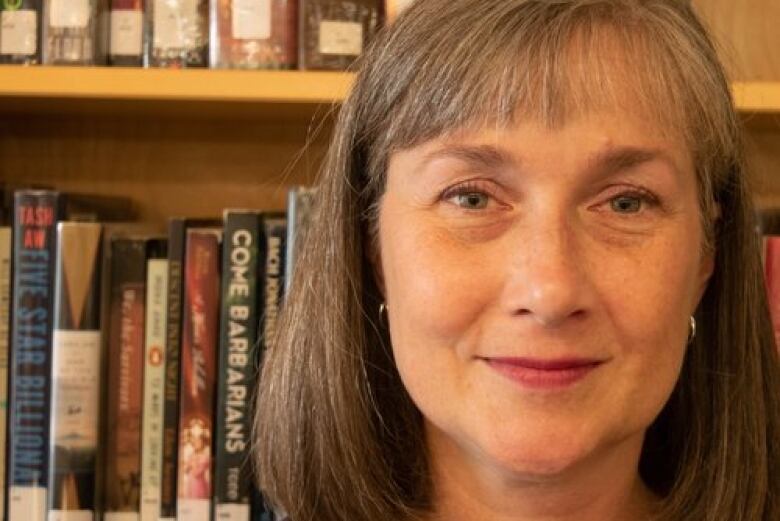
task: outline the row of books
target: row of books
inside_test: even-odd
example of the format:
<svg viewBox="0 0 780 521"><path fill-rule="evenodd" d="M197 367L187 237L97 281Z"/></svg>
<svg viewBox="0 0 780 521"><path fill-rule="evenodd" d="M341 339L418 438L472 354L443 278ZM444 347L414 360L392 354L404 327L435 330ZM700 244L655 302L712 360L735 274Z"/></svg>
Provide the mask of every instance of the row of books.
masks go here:
<svg viewBox="0 0 780 521"><path fill-rule="evenodd" d="M363 50L386 16L393 16L410 0L244 0L14 0L0 3L0 63L70 65L104 65L125 66L302 69L317 70L345 70Z"/></svg>
<svg viewBox="0 0 780 521"><path fill-rule="evenodd" d="M294 245L311 192L303 189L291 191L289 214L227 209L221 219L170 219L167 236L126 232L119 224L68 220L67 194L42 190L23 190L15 192L12 226L0 228L0 334L10 325L10 342L0 346L10 347L7 368L8 398L6 480L5 520L59 520L156 521L160 519L242 521L274 519L254 485L251 454L254 393L262 354L273 338Z"/></svg>

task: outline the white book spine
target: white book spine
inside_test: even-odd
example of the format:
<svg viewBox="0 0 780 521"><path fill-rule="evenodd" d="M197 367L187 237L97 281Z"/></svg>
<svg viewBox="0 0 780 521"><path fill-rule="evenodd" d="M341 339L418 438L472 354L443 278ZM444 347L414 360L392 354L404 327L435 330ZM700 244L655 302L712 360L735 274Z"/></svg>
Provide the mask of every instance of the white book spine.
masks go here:
<svg viewBox="0 0 780 521"><path fill-rule="evenodd" d="M149 259L147 269L146 318L145 343L144 386L142 433L141 511L140 521L158 521L160 512L163 429L163 411L165 368L164 359L167 323L168 261L164 259Z"/></svg>

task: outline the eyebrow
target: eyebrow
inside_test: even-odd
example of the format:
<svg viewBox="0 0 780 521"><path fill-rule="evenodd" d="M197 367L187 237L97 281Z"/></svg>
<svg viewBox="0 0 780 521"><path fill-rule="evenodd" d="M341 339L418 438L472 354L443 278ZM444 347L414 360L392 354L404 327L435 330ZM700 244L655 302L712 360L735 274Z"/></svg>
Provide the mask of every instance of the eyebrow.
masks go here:
<svg viewBox="0 0 780 521"><path fill-rule="evenodd" d="M609 147L594 154L588 161L588 170L605 176L632 169L643 164L659 160L669 165L677 173L678 167L671 157L664 150L653 148L643 148L631 146ZM509 153L492 145L475 145L451 144L428 153L423 160L423 164L445 157L461 160L469 165L479 169L492 170L518 163L518 160Z"/></svg>
<svg viewBox="0 0 780 521"><path fill-rule="evenodd" d="M658 149L649 149L630 146L622 146L620 147L611 147L597 153L589 160L589 170L607 176L615 173L632 169L643 164L659 160L671 166L674 171L677 172L677 166L671 157L665 151Z"/></svg>
<svg viewBox="0 0 780 521"><path fill-rule="evenodd" d="M516 162L515 158L507 152L501 149L491 145L475 145L451 144L428 153L423 160L423 164L427 164L432 161L442 158L452 158L460 160L469 165L478 168L488 170L497 169L512 164Z"/></svg>

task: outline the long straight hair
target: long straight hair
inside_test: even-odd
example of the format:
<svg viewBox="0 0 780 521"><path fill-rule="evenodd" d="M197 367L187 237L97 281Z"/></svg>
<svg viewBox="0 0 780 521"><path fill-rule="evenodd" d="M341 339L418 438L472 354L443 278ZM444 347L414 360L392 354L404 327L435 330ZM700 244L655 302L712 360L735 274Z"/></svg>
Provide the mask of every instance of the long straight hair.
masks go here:
<svg viewBox="0 0 780 521"><path fill-rule="evenodd" d="M384 191L388 157L394 152L458 130L533 120L554 127L595 110L636 111L686 144L696 169L705 248L715 254L715 269L696 314L698 331L670 400L648 431L640 462L640 476L664 500L658 519L676 521L778 521L780 513L780 372L768 312L752 206L747 184L741 130L724 72L707 32L687 2L669 0L418 0L375 41L360 63L356 83L340 111L319 184L318 202L300 254L274 346L264 357L256 414L256 461L261 487L272 504L288 512L293 521L384 521L421 518L434 507L421 415L410 399L395 369L386 327L378 313L380 298L366 253L376 239L378 204Z"/></svg>

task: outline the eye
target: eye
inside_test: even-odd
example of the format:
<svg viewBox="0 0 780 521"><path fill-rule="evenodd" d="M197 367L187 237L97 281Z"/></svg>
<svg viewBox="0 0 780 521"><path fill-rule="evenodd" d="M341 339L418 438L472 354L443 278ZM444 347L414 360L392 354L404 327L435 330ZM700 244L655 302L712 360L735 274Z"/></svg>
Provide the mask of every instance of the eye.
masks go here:
<svg viewBox="0 0 780 521"><path fill-rule="evenodd" d="M621 195L610 200L610 203L612 210L618 213L636 213L640 211L642 206L643 201L641 197L630 195Z"/></svg>
<svg viewBox="0 0 780 521"><path fill-rule="evenodd" d="M484 209L488 206L489 200L489 196L486 194L478 192L471 192L467 193L457 194L453 197L457 205L465 209L476 210Z"/></svg>
<svg viewBox="0 0 780 521"><path fill-rule="evenodd" d="M482 186L488 183L470 182L448 188L440 197L442 201L449 203L460 209L468 211L475 211L488 210L500 204L494 195L492 187L488 186Z"/></svg>

